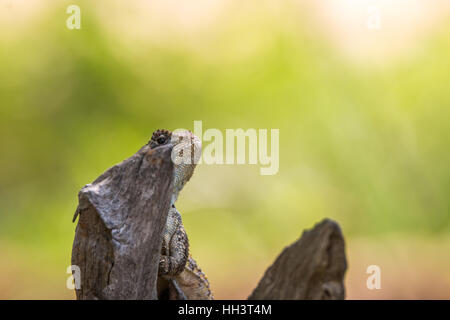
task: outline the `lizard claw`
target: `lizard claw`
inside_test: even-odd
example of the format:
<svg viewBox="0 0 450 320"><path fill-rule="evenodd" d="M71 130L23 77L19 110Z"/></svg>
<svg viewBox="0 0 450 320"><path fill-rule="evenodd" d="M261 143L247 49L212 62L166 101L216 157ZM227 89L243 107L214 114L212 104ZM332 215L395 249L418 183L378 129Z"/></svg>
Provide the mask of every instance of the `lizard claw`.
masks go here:
<svg viewBox="0 0 450 320"><path fill-rule="evenodd" d="M167 259L167 256L163 256L163 254L160 259L158 273L159 276L161 276L169 274L169 259Z"/></svg>

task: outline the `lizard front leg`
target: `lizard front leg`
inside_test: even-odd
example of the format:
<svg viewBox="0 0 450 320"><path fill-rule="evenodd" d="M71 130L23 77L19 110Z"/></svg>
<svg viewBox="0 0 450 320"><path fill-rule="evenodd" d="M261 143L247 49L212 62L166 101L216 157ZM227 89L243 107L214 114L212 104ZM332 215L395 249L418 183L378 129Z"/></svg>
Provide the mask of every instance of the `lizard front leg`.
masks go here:
<svg viewBox="0 0 450 320"><path fill-rule="evenodd" d="M165 229L158 272L158 276L173 277L181 273L185 268L189 255L189 243L186 231L183 226L181 216L174 206L172 206L169 212Z"/></svg>

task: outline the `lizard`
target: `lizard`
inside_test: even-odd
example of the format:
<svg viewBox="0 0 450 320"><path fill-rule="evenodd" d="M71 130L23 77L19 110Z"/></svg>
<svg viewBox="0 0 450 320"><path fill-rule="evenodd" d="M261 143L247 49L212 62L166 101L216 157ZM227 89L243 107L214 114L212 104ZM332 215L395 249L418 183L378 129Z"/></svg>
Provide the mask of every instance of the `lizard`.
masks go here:
<svg viewBox="0 0 450 320"><path fill-rule="evenodd" d="M188 130L178 130L173 132L163 129L159 129L154 131L148 145L153 149L163 145L169 144L173 145L172 160L174 161L173 188L173 192L171 198L171 202L164 231L161 251L161 255L158 272L158 295L160 299L201 300L210 300L214 299L207 277L198 266L196 262L189 253L189 241L183 225L181 215L174 205L179 193L192 176L196 165L196 159L201 152L201 140Z"/></svg>

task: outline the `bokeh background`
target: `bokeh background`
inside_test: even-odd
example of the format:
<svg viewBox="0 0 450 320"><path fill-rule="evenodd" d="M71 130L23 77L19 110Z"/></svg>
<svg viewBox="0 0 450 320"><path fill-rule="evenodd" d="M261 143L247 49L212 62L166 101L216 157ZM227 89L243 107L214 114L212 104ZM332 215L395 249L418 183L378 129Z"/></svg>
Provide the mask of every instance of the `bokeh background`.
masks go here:
<svg viewBox="0 0 450 320"><path fill-rule="evenodd" d="M208 275L217 298L246 298L283 247L296 240L304 229L327 217L338 220L346 237L349 268L346 278L348 299L450 299L450 3L446 1L285 0L101 1L0 0L0 299L74 299L74 293L65 287L75 227L71 222L79 190L111 166L133 154L149 139L154 128L193 128L193 120L203 120L203 128L280 129L280 170L275 176L261 176L255 165L200 165L178 201L191 242L191 252ZM381 290L366 289L366 268L373 263L381 268ZM81 30L66 29L67 5L76 4L81 7ZM373 5L380 11L380 29L367 27Z"/></svg>

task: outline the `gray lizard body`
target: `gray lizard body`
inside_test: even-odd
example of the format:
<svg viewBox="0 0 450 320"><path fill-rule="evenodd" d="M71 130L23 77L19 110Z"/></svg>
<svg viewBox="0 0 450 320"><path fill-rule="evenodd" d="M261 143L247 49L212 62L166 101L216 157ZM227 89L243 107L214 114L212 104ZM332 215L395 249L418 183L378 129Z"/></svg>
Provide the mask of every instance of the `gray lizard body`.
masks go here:
<svg viewBox="0 0 450 320"><path fill-rule="evenodd" d="M189 243L187 235L182 223L181 215L176 209L174 204L182 188L191 177L195 168L196 164L195 160L201 150L201 143L199 139L189 131L186 130L171 132L167 130L156 130L153 134L149 144L151 148L170 143L173 145L173 155L179 159L171 158L175 161L174 170L174 188L171 200L171 207L169 211L163 237L161 252L161 257L159 266L158 295L160 299L212 300L213 296L206 276L200 269L195 261L189 254ZM181 161L183 157L185 161Z"/></svg>

